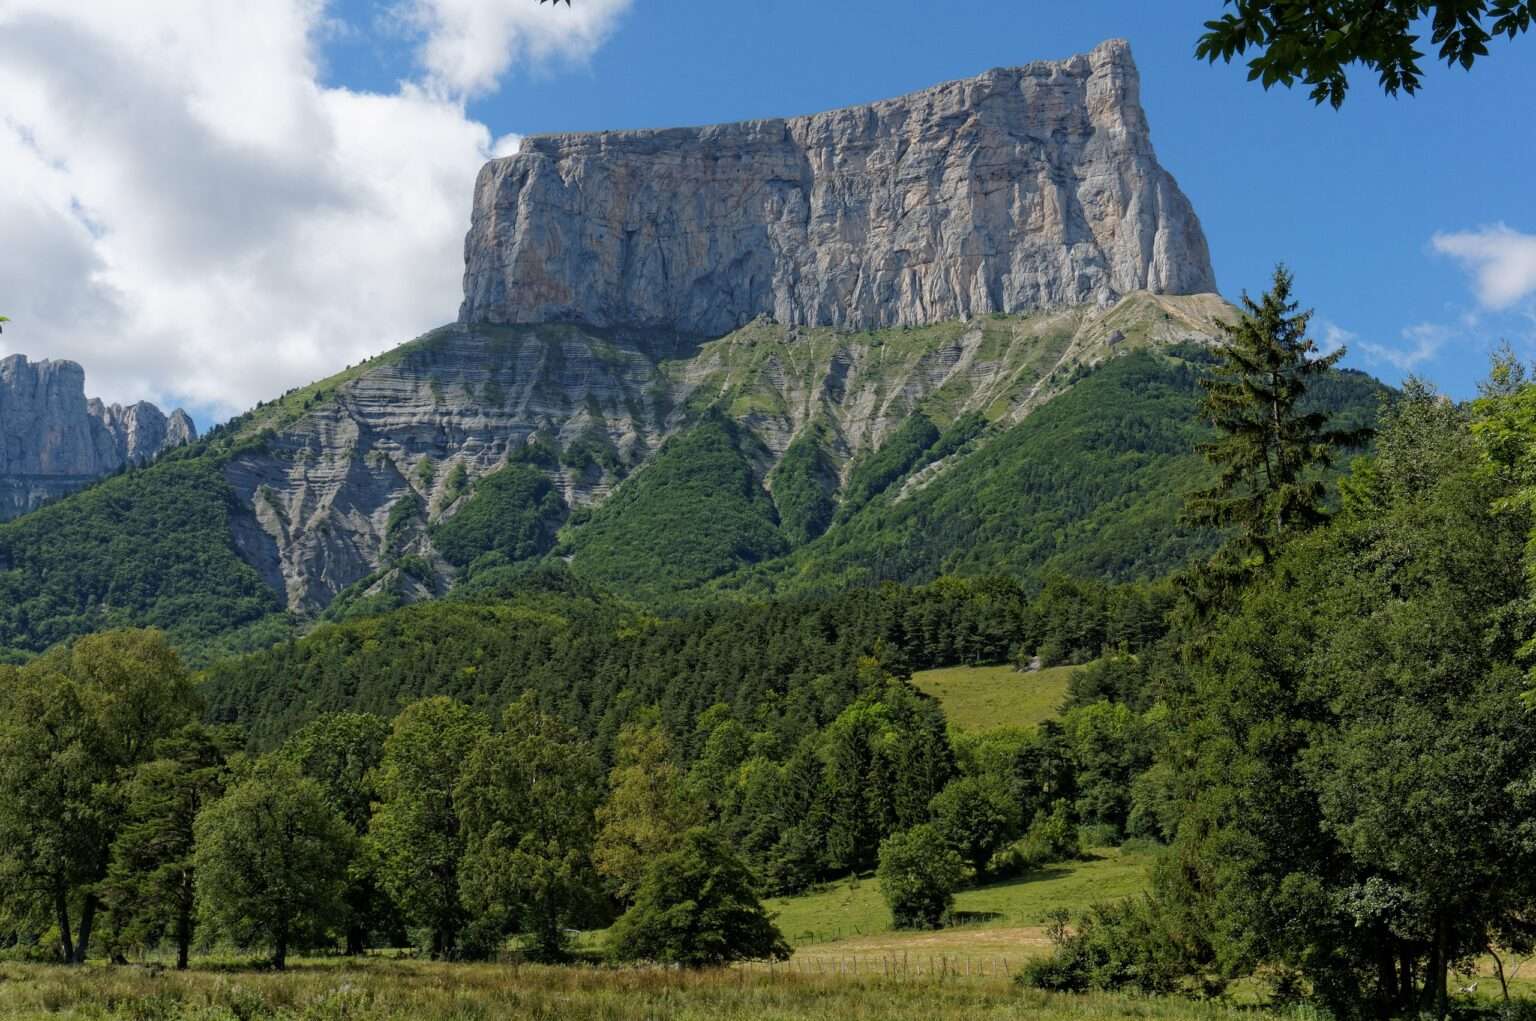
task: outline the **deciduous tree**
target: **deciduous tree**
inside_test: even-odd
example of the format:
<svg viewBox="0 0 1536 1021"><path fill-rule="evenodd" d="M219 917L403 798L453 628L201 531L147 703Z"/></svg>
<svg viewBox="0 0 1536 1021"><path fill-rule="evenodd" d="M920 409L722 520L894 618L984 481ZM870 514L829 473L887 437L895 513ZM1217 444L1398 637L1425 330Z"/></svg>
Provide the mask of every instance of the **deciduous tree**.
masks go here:
<svg viewBox="0 0 1536 1021"><path fill-rule="evenodd" d="M273 968L284 969L290 950L297 944L311 942L340 917L342 892L355 838L317 781L301 775L288 764L271 763L231 788L222 798L205 808L196 820L194 865L199 913L236 940L269 946Z"/></svg>
<svg viewBox="0 0 1536 1021"><path fill-rule="evenodd" d="M150 756L156 742L194 719L199 705L190 677L161 633L154 631L112 631L81 638L70 646L58 648L0 678L0 874L9 913L19 917L52 916L63 960L80 964L87 958L112 848L121 823L121 781Z"/></svg>
<svg viewBox="0 0 1536 1021"><path fill-rule="evenodd" d="M168 936L177 949L177 969L187 969L195 922L195 822L199 813L221 795L228 777L226 759L239 743L237 733L192 724L155 744L155 758L136 767L123 788L124 822L112 846L110 870L103 886L103 898L111 914L111 942L119 948L151 946Z"/></svg>
<svg viewBox="0 0 1536 1021"><path fill-rule="evenodd" d="M694 967L719 966L746 960L784 960L790 956L790 949L757 897L751 875L731 849L716 833L697 827L686 833L679 848L653 860L636 894L635 904L612 926L607 940L612 956L622 960L644 960Z"/></svg>
<svg viewBox="0 0 1536 1021"><path fill-rule="evenodd" d="M295 766L300 773L319 782L331 803L359 840L367 835L373 804L378 798L375 773L382 761L385 742L390 732L390 724L379 716L363 713L337 713L320 716L292 736L281 748L278 755ZM392 925L395 919L389 899L380 886L374 855L361 852L350 861L344 898L346 951L350 956L363 953L371 929Z"/></svg>
<svg viewBox="0 0 1536 1021"><path fill-rule="evenodd" d="M591 861L596 826L595 811L601 799L601 772L589 746L554 717L538 711L530 693L506 709L500 732L482 738L470 753L454 793L462 816L466 848L461 881L462 901L480 919L503 920L508 929L530 934L536 955L547 960L565 957L565 928L591 905L597 880Z"/></svg>
<svg viewBox="0 0 1536 1021"><path fill-rule="evenodd" d="M657 715L650 713L620 730L615 765L609 776L610 793L597 812L599 828L593 856L596 869L608 880L616 897L630 903L652 862L677 848L687 830L703 821L700 806L685 789L686 776L674 760L671 745Z"/></svg>
<svg viewBox="0 0 1536 1021"><path fill-rule="evenodd" d="M379 801L374 810L368 839L383 885L411 925L428 930L430 955L440 959L455 955L466 915L460 896L460 871L467 844L460 806L455 794L465 762L490 729L484 716L449 698L440 696L410 704L394 721L377 774Z"/></svg>
<svg viewBox="0 0 1536 1021"><path fill-rule="evenodd" d="M1470 69L1477 60L1488 55L1488 44L1496 35L1512 39L1530 29L1536 10L1531 0L1225 0L1231 10L1206 23L1196 47L1197 58L1230 61L1252 49L1259 51L1248 62L1250 80L1259 80L1266 89L1275 84L1309 86L1312 100L1340 107L1348 91L1348 67L1357 63L1376 73L1381 86L1388 95L1415 94L1421 85L1422 32L1428 30L1428 42L1446 64Z"/></svg>
<svg viewBox="0 0 1536 1021"><path fill-rule="evenodd" d="M935 826L925 823L887 838L880 844L877 877L896 928L939 928L953 908L954 892L971 874L961 858Z"/></svg>

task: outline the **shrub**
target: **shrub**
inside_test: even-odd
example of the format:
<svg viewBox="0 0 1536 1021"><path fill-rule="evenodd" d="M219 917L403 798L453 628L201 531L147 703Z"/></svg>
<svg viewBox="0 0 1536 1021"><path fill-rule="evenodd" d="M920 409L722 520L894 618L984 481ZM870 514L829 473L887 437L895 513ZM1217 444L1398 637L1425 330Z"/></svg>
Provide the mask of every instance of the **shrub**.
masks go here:
<svg viewBox="0 0 1536 1021"><path fill-rule="evenodd" d="M1189 952L1171 934L1153 900L1145 899L1094 905L1079 919L1075 930L1068 929L1065 910L1057 913L1048 929L1055 948L1050 956L1029 962L1017 978L1020 984L1042 989L1066 992L1134 988L1147 993L1169 993L1187 989L1198 971Z"/></svg>
<svg viewBox="0 0 1536 1021"><path fill-rule="evenodd" d="M892 913L894 925L898 928L939 928L952 909L955 889L969 877L970 872L957 852L951 847L937 827L930 824L922 824L885 839L880 845L878 875L884 897Z"/></svg>

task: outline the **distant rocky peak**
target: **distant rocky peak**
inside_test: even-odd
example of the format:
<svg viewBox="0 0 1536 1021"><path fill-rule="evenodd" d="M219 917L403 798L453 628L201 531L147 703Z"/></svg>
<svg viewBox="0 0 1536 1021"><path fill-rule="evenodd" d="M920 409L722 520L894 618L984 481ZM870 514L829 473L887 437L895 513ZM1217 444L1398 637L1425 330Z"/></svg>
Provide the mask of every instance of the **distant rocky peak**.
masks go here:
<svg viewBox="0 0 1536 1021"><path fill-rule="evenodd" d="M85 397L85 371L78 363L66 360L31 361L19 354L0 359L0 520L9 519L128 465L147 462L164 450L193 441L198 434L190 417L179 408L168 417L152 403L140 402L125 406Z"/></svg>
<svg viewBox="0 0 1536 1021"><path fill-rule="evenodd" d="M764 315L782 324L862 328L925 324L992 313L1107 304L1134 290L1180 295L1216 291L1204 233L1190 203L1155 158L1129 45L1114 39L1083 55L991 71L894 99L807 116L691 128L531 136L517 154L487 163L477 182L466 251L464 322L497 324L564 321L718 336Z"/></svg>

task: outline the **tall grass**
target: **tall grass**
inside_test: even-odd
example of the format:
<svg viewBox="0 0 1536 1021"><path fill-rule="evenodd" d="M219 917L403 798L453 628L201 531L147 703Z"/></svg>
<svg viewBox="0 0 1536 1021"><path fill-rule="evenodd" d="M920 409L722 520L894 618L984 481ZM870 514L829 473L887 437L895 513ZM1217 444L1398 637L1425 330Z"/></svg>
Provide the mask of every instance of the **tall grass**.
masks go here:
<svg viewBox="0 0 1536 1021"><path fill-rule="evenodd" d="M66 968L42 965L0 964L0 1018L63 1021L487 1021L494 1019L637 1021L987 1021L1027 1018L1036 1021L1108 1021L1125 1018L1209 1021L1245 1016L1235 1008L1170 999L1142 999L1105 995L1056 995L1018 988L1005 977L889 980L876 976L826 976L738 969L694 973L652 969L563 968L493 965L448 965L372 959L359 962L303 962L284 973L232 969L158 973L135 967Z"/></svg>

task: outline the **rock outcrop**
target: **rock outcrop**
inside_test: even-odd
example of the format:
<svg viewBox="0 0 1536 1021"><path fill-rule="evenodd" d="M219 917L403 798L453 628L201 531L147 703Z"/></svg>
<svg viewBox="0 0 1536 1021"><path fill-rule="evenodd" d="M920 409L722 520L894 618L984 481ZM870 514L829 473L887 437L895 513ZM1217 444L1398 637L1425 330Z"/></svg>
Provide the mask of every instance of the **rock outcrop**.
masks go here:
<svg viewBox="0 0 1536 1021"><path fill-rule="evenodd" d="M153 404L109 405L85 395L84 369L74 361L31 361L19 354L0 359L0 520L8 520L129 464L145 463L163 450L196 440L196 428L188 415L179 408L168 417Z"/></svg>
<svg viewBox="0 0 1536 1021"><path fill-rule="evenodd" d="M762 315L784 324L857 328L934 323L992 313L1107 304L1132 291L1189 295L1217 290L1204 236L1189 202L1154 156L1129 45L1116 39L1070 59L996 70L895 99L808 116L683 129L533 136L516 155L490 162L479 174L468 236L462 323L573 322L599 327L654 328L696 336L720 336Z"/></svg>
<svg viewBox="0 0 1536 1021"><path fill-rule="evenodd" d="M223 472L244 512L235 520L235 545L298 614L314 614L347 588L375 579L405 553L430 566L440 590L454 574L431 545L431 526L461 509L462 495L536 439L561 456L541 465L570 508L598 505L703 406L720 407L759 439L775 464L796 436L818 422L826 427L827 452L844 475L857 456L878 447L917 409L944 423L973 410L999 422L1019 421L1070 385L1075 371L1132 348L1211 339L1230 308L1216 295L1167 297L1136 292L1107 308L1081 306L1022 317L1002 316L871 334L775 325L762 319L716 340L683 349L661 348L573 324L450 325L294 396L292 405L274 404L244 428L265 440L226 462ZM597 462L569 456L582 446L606 452Z"/></svg>

